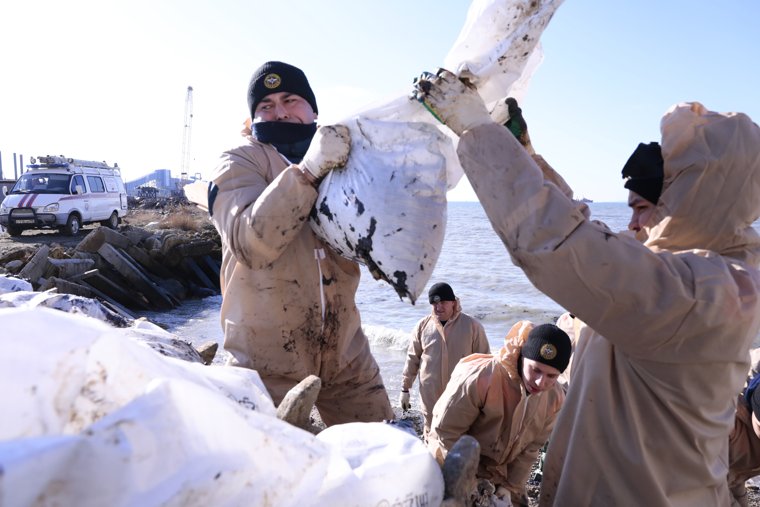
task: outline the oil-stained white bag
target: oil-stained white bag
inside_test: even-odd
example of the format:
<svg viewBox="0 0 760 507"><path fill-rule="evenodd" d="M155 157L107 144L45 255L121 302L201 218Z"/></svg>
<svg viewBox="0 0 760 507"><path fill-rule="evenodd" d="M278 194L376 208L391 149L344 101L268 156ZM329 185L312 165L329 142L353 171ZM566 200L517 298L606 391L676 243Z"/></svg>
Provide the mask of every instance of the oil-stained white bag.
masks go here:
<svg viewBox="0 0 760 507"><path fill-rule="evenodd" d="M350 128L352 146L347 165L343 170L334 171L322 182L311 222L312 227L319 236L344 256L366 265L375 278L387 281L402 298L407 297L414 304L431 276L443 244L446 219L446 191L454 188L464 174L454 151L455 135L439 124L422 105L403 96L384 105L370 109L340 122ZM562 0L474 0L470 7L466 23L445 61L444 67L473 82L486 103L495 111L494 116L500 116L499 102L509 94L519 99L541 58L539 37Z"/></svg>
<svg viewBox="0 0 760 507"><path fill-rule="evenodd" d="M449 138L428 122L391 122L358 117L344 122L352 132L351 160L348 168L332 171L322 184L311 222L312 228L340 254L366 265L375 278L384 280L394 287L400 297L409 297L413 303L424 288L436 263L444 237L446 221L446 161L442 153L448 151L450 157L455 157Z"/></svg>

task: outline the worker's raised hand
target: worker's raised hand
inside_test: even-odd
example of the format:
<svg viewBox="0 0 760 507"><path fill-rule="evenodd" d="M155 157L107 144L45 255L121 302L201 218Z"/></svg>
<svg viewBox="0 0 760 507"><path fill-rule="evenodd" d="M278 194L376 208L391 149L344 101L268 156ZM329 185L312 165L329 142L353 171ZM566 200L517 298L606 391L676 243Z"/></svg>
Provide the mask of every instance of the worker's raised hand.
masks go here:
<svg viewBox="0 0 760 507"><path fill-rule="evenodd" d="M331 170L343 166L347 163L350 149L350 134L348 128L342 125L321 126L317 131L302 161L299 165L302 171L308 172L317 183Z"/></svg>
<svg viewBox="0 0 760 507"><path fill-rule="evenodd" d="M467 130L483 124L493 123L482 99L474 87L464 82L452 73L440 68L437 74L425 72L415 79L412 97L419 101L439 120L460 136Z"/></svg>

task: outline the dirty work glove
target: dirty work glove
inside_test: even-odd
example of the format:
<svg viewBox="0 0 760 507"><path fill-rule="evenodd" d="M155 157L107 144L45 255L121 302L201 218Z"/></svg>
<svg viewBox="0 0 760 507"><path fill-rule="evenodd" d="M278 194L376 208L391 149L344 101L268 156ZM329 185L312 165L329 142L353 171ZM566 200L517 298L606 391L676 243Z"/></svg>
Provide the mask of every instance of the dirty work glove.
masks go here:
<svg viewBox="0 0 760 507"><path fill-rule="evenodd" d="M523 116L522 111L517 102L513 97L508 97L505 102L508 108L509 118L505 124L505 125L524 147L528 144L527 133L528 128Z"/></svg>
<svg viewBox="0 0 760 507"><path fill-rule="evenodd" d="M348 128L343 125L332 125L319 127L302 161L298 164L301 170L317 185L332 169L343 166L347 163L350 146L350 134Z"/></svg>
<svg viewBox="0 0 760 507"><path fill-rule="evenodd" d="M400 394L399 399L399 403L402 409L402 410L407 411L411 408L410 399L410 394L407 390L406 392L402 391Z"/></svg>
<svg viewBox="0 0 760 507"><path fill-rule="evenodd" d="M493 123L482 99L473 86L465 83L452 73L441 68L436 75L426 72L414 81L415 88L411 96L419 101L439 120L460 136L467 130L483 124Z"/></svg>

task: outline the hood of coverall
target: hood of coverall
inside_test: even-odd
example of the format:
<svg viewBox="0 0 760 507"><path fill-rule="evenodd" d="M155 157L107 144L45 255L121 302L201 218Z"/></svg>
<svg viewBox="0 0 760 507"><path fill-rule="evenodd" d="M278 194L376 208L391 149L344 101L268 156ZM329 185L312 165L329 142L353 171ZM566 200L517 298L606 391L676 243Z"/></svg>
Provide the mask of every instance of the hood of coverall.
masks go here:
<svg viewBox="0 0 760 507"><path fill-rule="evenodd" d="M699 102L674 105L661 119L662 151L664 162L664 177L663 190L650 226L646 227L648 238L645 244L652 250L682 251L696 249L709 250L756 265L760 262L760 237L750 226L760 215L760 138L760 128L746 115L739 113L718 113L709 111Z"/></svg>
<svg viewBox="0 0 760 507"><path fill-rule="evenodd" d="M529 333L533 330L534 324L527 320L523 320L514 324L505 337L505 344L498 352L498 358L506 370L510 378L522 382L518 364L521 350L528 337Z"/></svg>

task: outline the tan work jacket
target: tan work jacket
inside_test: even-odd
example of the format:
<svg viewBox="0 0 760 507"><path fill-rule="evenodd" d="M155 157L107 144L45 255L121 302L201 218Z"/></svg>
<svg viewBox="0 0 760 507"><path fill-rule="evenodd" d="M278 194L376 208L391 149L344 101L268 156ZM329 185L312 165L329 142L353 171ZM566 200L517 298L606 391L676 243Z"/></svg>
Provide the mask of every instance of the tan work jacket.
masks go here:
<svg viewBox="0 0 760 507"><path fill-rule="evenodd" d="M490 349L484 328L479 322L461 311L461 304L457 299L454 314L443 327L434 313L423 318L416 325L413 331L402 376L402 388L408 391L419 373L419 389L426 432L430 429L433 407L444 390L454 368L462 357L475 353L489 353Z"/></svg>
<svg viewBox="0 0 760 507"><path fill-rule="evenodd" d="M737 401L735 424L729 440L729 487L734 487L743 483L748 479L760 474L760 439L753 430L751 409L740 394Z"/></svg>
<svg viewBox="0 0 760 507"><path fill-rule="evenodd" d="M379 370L361 328L360 316L354 300L360 277L359 265L340 256L318 239L306 222L318 194L296 166L292 166L272 147L247 136L245 144L224 153L212 177L219 190L213 206L212 219L221 236L223 253L221 280L223 299L221 317L225 338L225 347L234 357L236 364L257 370L277 405L289 388L310 374L320 376L323 386L317 404L324 422L379 421L393 416Z"/></svg>
<svg viewBox="0 0 760 507"><path fill-rule="evenodd" d="M746 115L710 113L698 104L681 104L662 118L662 150L665 163L664 187L644 244L587 219L554 184L545 182L538 167L510 133L497 124L479 126L463 134L457 148L462 165L491 222L513 259L536 287L591 327L580 328L567 398L550 439L540 498L540 505L627 506L727 506L728 436L734 422L735 400L749 367L748 350L760 327L760 274L757 270L760 240L750 226L760 213L760 130Z"/></svg>
<svg viewBox="0 0 760 507"><path fill-rule="evenodd" d="M564 392L558 383L546 391L528 395L518 369L520 350L532 326L523 326L524 320L512 327L504 346L497 354L474 354L459 361L444 392L435 406L431 431L428 438L428 448L441 464L451 448L462 435L467 434L478 440L481 448L478 477L488 479L497 487L504 487L517 497L525 495L525 485L539 451L548 439L564 398Z"/></svg>

